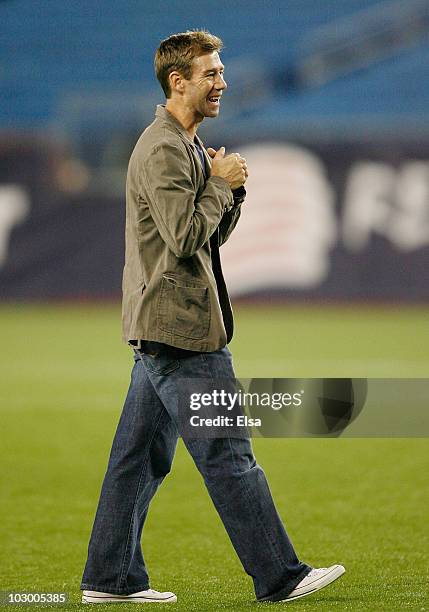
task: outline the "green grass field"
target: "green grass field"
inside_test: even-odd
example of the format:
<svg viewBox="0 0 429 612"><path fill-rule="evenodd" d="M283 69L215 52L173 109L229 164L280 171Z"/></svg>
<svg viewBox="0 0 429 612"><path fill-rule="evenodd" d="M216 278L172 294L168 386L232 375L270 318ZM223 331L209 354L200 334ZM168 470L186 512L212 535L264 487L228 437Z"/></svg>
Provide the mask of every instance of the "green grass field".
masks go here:
<svg viewBox="0 0 429 612"><path fill-rule="evenodd" d="M119 307L101 304L82 306L4 306L0 308L1 366L0 405L1 435L0 590L31 591L60 591L70 593L71 607L81 608L79 586L91 526L113 434L129 380L131 354L120 340ZM276 503L301 558L317 567L337 562L345 564L348 573L333 585L315 595L288 604L267 605L270 609L294 608L301 611L360 610L427 610L428 500L428 440L420 439L260 439L254 441L255 454L267 473ZM427 311L422 308L395 309L391 308L287 307L236 307L236 338L232 344L237 374L244 377L323 377L429 377L429 331ZM171 476L166 479L154 501L144 533L144 550L154 589L176 591L179 601L171 607L182 612L266 610L267 604L255 603L251 580L244 574L190 458L180 443ZM135 605L121 605L120 610L135 609Z"/></svg>

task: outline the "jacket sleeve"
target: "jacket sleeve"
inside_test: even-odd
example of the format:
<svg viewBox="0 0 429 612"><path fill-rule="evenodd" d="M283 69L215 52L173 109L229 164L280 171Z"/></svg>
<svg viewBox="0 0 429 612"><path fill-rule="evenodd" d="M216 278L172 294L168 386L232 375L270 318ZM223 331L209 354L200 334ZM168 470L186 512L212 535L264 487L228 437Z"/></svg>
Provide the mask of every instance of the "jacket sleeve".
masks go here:
<svg viewBox="0 0 429 612"><path fill-rule="evenodd" d="M241 205L245 198L247 192L243 186L231 192L233 193L233 205L231 209L224 214L219 225L219 246L225 243L236 226L241 213Z"/></svg>
<svg viewBox="0 0 429 612"><path fill-rule="evenodd" d="M226 180L220 177L211 177L207 180L204 190L197 200L189 169L189 158L184 150L174 143L164 142L156 146L144 160L141 188L161 237L176 256L182 258L190 257L207 242L218 226L224 214L233 204L233 194Z"/></svg>

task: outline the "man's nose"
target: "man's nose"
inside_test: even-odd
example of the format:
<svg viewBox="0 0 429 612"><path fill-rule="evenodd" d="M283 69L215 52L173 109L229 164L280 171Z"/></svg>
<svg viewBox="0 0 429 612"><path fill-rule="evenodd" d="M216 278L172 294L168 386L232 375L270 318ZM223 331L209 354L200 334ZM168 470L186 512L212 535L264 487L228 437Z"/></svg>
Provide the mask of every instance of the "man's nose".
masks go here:
<svg viewBox="0 0 429 612"><path fill-rule="evenodd" d="M222 75L219 74L218 77L217 81L215 85L216 89L223 90L227 88L227 84Z"/></svg>

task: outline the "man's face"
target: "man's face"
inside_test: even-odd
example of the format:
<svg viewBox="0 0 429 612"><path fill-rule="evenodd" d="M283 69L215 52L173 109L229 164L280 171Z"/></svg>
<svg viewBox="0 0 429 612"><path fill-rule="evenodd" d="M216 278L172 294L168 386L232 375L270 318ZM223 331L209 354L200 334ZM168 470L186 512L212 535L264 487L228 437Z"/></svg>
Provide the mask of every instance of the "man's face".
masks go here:
<svg viewBox="0 0 429 612"><path fill-rule="evenodd" d="M185 89L183 98L183 102L189 111L193 113L196 119L201 121L205 117L217 117L220 106L220 98L227 85L223 78L224 68L216 51L211 53L194 58L192 66L192 75L189 81L185 80Z"/></svg>

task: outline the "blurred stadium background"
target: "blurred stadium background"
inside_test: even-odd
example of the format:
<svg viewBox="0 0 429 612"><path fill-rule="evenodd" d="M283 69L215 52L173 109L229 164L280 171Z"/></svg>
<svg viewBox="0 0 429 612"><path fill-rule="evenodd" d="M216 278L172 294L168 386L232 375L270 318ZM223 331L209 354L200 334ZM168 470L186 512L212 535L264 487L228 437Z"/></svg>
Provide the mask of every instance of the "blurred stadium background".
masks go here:
<svg viewBox="0 0 429 612"><path fill-rule="evenodd" d="M152 121L155 105L164 102L152 68L153 54L161 39L185 29L206 28L225 40L224 60L228 85L219 120L204 123L199 133L207 145L243 152L249 164L248 198L234 238L223 248L223 264L236 312L236 336L232 344L237 373L242 376L428 377L429 369L427 305L429 298L429 6L428 0L260 0L156 2L128 0L55 1L1 0L0 5L0 292L2 471L0 589L64 590L76 594L104 465L129 377L129 349L120 342L120 291L123 260L124 182L128 157L142 129ZM255 440L255 447L302 556L312 563L343 562L349 570L347 581L311 602L301 603L301 609L395 610L424 608L424 548L427 544L424 497L427 484L427 441L415 440ZM177 476L167 480L155 502L145 545L157 588L179 589L185 610L235 610L251 609L252 594L187 456L180 445L176 462Z"/></svg>
<svg viewBox="0 0 429 612"><path fill-rule="evenodd" d="M179 14L170 2L55 2L29 3L24 0L0 2L2 33L0 44L0 161L0 283L2 296L9 299L116 298L120 296L120 278L123 259L124 176L130 151L143 128L152 120L155 104L163 102L162 92L153 75L153 54L160 40L172 32L194 27L206 27L224 38L228 85L219 120L204 123L200 132L207 145L245 152L251 171L248 203L234 241L224 249L225 270L233 296L279 295L301 299L423 301L429 298L428 266L429 220L428 110L429 106L429 5L426 0L388 1L362 0L267 2L237 0L230 5L182 1ZM262 232L266 240L257 251L253 248L255 231Z"/></svg>

